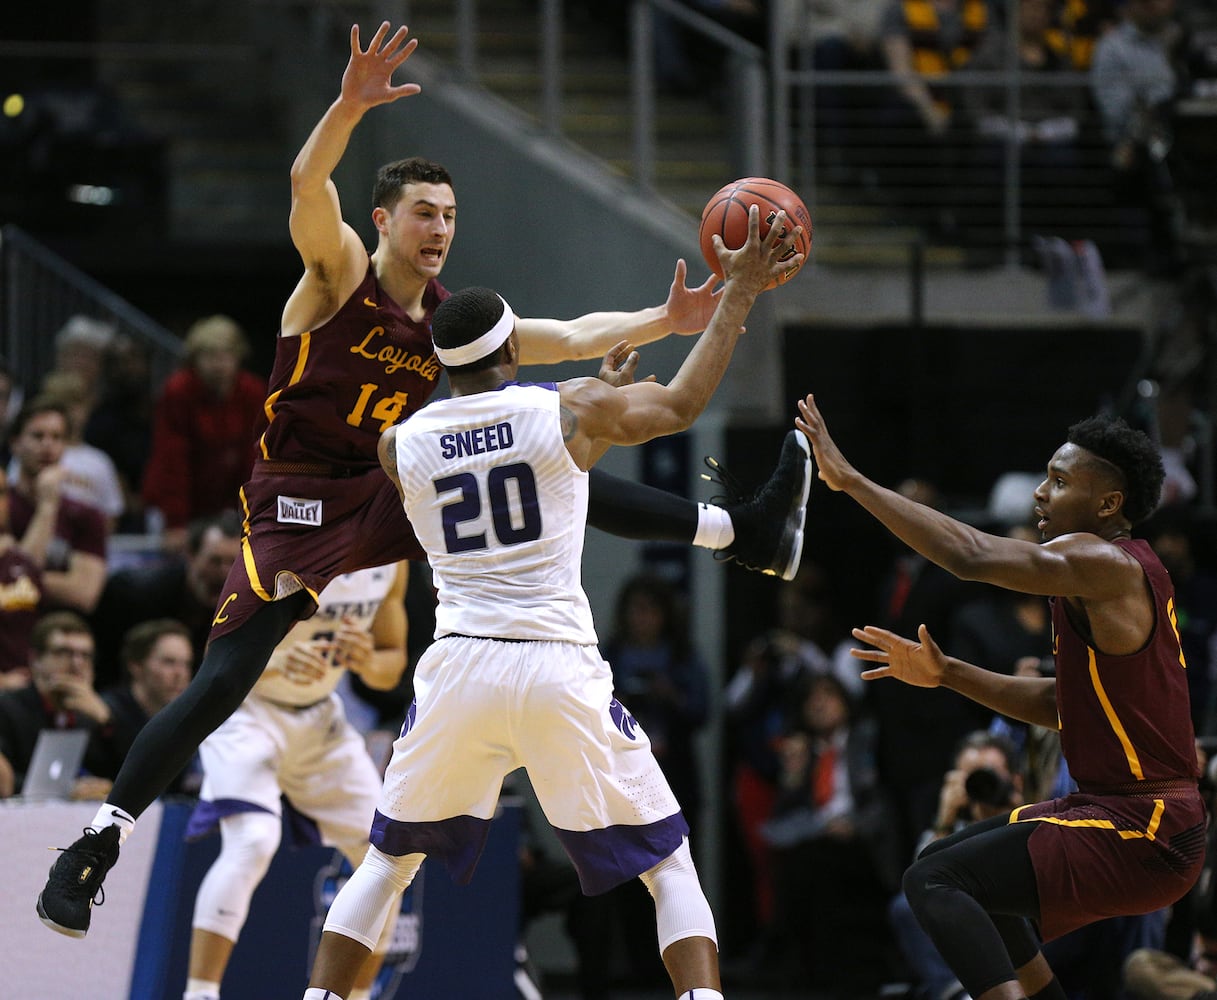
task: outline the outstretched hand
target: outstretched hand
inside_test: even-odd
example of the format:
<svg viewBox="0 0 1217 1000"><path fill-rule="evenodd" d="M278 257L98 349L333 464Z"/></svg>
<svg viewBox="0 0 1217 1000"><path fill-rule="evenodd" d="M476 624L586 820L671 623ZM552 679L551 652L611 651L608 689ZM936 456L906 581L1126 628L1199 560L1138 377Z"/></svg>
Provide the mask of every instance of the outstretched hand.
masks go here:
<svg viewBox="0 0 1217 1000"><path fill-rule="evenodd" d="M684 259L678 259L673 280L665 306L668 325L672 333L683 335L696 334L705 329L713 315L722 291L721 287L716 290L715 286L719 281L717 275L711 274L707 280L695 288L687 287L687 265Z"/></svg>
<svg viewBox="0 0 1217 1000"><path fill-rule="evenodd" d="M366 109L375 106L392 102L400 98L419 93L422 87L415 83L393 85L392 77L397 68L408 59L418 45L417 39L405 40L409 29L403 26L385 41L391 25L386 20L380 26L372 38L365 52L360 45L358 24L352 26L350 36L351 55L342 79L341 91L343 98Z"/></svg>
<svg viewBox="0 0 1217 1000"><path fill-rule="evenodd" d="M757 294L769 286L771 282L801 265L805 255L792 252L796 240L803 231L802 225L790 226L785 210L779 210L769 223L769 230L764 238L760 238L760 210L757 204L749 206L747 241L737 250L729 250L719 234L712 235L713 246L723 272L725 282L737 282Z"/></svg>
<svg viewBox="0 0 1217 1000"><path fill-rule="evenodd" d="M874 626L852 629L852 635L858 640L869 644L872 648L850 648L850 656L880 665L861 672L863 680L874 680L886 677L892 677L912 686L930 688L940 686L945 669L946 658L923 624L918 629L918 641L907 639L885 629Z"/></svg>
<svg viewBox="0 0 1217 1000"><path fill-rule="evenodd" d="M629 341L623 340L614 345L604 356L597 377L602 381L616 388L633 384L640 356ZM640 381L647 382L656 382L656 376L653 373Z"/></svg>
<svg viewBox="0 0 1217 1000"><path fill-rule="evenodd" d="M815 462L819 478L835 491L844 490L848 477L856 475L856 471L846 459L832 440L812 394L808 394L805 399L798 402L800 416L796 417L795 425L808 439L813 449Z"/></svg>

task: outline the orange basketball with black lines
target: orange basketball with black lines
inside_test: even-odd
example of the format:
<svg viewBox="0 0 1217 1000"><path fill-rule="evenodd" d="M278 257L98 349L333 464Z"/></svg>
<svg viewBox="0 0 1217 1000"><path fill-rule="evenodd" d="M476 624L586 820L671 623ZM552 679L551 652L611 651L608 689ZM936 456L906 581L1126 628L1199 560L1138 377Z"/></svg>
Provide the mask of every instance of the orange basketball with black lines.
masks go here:
<svg viewBox="0 0 1217 1000"><path fill-rule="evenodd" d="M747 241L748 215L750 205L757 204L760 209L760 233L762 240L768 234L771 222L779 210L785 210L789 225L800 225L804 228L788 252L791 259L800 252L804 258L801 263L795 263L763 290L769 290L790 280L807 260L812 241L813 226L809 213L800 197L790 188L777 180L761 177L747 177L732 181L721 188L709 199L702 213L699 232L700 249L710 270L721 278L722 272L711 238L717 233L728 249L738 249Z"/></svg>

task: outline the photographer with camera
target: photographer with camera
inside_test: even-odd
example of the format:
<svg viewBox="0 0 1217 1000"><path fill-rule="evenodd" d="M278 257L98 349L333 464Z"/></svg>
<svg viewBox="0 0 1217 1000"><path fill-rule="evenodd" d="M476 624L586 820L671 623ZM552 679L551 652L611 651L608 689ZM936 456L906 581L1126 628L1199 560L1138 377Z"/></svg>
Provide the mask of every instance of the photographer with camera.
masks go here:
<svg viewBox="0 0 1217 1000"><path fill-rule="evenodd" d="M976 731L963 738L955 757L955 766L945 774L939 797L939 806L933 829L919 846L948 835L971 823L1006 813L1022 803L1021 776L1016 770L1016 749L1006 738L986 731Z"/></svg>
<svg viewBox="0 0 1217 1000"><path fill-rule="evenodd" d="M933 826L924 831L917 845L916 856L930 843L950 835L975 822L1008 812L1023 802L1021 791L1022 778L1018 772L1015 747L1005 736L977 729L963 738L958 744L951 769L944 775L938 798L938 808ZM899 948L918 984L918 996L924 1000L964 1000L968 995L916 919L902 890L889 902L888 915Z"/></svg>

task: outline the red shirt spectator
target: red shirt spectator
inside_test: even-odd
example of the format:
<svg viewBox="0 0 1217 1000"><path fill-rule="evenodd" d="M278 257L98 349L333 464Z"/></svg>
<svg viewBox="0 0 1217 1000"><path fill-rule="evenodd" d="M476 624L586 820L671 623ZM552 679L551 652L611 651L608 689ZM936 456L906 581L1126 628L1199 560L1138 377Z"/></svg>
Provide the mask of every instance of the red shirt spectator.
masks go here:
<svg viewBox="0 0 1217 1000"><path fill-rule="evenodd" d="M248 348L242 331L231 319L217 316L197 322L186 337L187 363L167 380L156 406L151 454L145 470L142 492L145 503L162 511L168 531L167 547L174 548L184 541L185 526L193 519L238 507L238 489L248 480L254 457L254 429L265 402L267 387L265 380L239 368Z"/></svg>

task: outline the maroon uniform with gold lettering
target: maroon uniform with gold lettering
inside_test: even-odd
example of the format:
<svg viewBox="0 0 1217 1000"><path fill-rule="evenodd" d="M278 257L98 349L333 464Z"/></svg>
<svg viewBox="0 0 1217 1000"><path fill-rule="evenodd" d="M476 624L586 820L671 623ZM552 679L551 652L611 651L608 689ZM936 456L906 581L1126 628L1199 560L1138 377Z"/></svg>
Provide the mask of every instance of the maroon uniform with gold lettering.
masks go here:
<svg viewBox="0 0 1217 1000"><path fill-rule="evenodd" d="M1103 917L1147 913L1175 902L1191 888L1200 872L1204 854L1206 814L1197 786L1198 772L1184 659L1175 625L1174 592L1167 571L1144 540L1117 540L1142 565L1155 607L1155 625L1145 648L1127 655L1109 655L1091 647L1075 626L1062 599L1053 601L1057 699L1063 753L1080 792L1013 811L1011 822L1039 822L1028 843L1039 893L1043 935L1047 940Z"/></svg>
<svg viewBox="0 0 1217 1000"><path fill-rule="evenodd" d="M229 573L212 629L212 638L232 630L265 602L304 588L315 598L327 582L342 573L406 559L425 560L393 484L378 465L377 446L381 432L420 408L435 391L441 369L433 350L430 329L431 314L449 293L433 278L424 289L425 318L415 323L380 286L370 265L364 280L332 319L315 330L278 340L252 478L241 490L245 527L241 557Z"/></svg>
<svg viewBox="0 0 1217 1000"><path fill-rule="evenodd" d="M16 544L9 544L0 554L0 673L29 666L30 654L30 638L42 598L42 574L37 564Z"/></svg>

